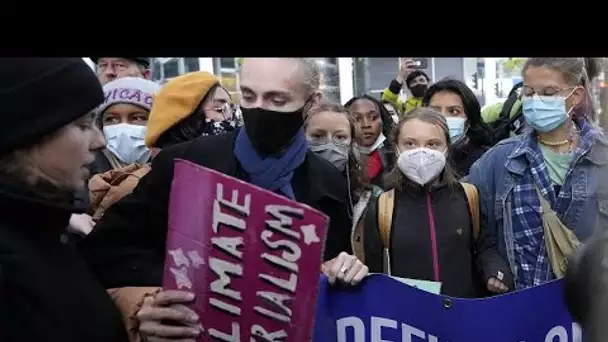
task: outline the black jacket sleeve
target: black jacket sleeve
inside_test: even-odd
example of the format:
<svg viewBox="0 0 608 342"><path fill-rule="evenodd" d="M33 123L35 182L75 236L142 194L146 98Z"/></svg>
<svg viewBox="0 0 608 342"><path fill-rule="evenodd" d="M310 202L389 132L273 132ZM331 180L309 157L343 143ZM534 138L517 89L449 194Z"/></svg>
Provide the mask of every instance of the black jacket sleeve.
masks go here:
<svg viewBox="0 0 608 342"><path fill-rule="evenodd" d="M76 191L74 194L74 198L73 202L76 207L85 211L85 212L90 214L89 201L89 193L88 184L85 184L85 189L83 190Z"/></svg>
<svg viewBox="0 0 608 342"><path fill-rule="evenodd" d="M511 271L506 261L499 254L496 247L496 237L489 232L489 230L482 226L480 231L480 235L477 241L474 241L474 245L475 261L478 272L481 276L483 281L484 288L490 278L494 277L498 279L508 287L509 291L514 290L514 279ZM480 219L480 224L486 222L482 216Z"/></svg>
<svg viewBox="0 0 608 342"><path fill-rule="evenodd" d="M383 248L379 232L378 219L378 199L377 197L372 201L370 202L366 211L364 219L363 236L363 243L365 258L365 263L368 267L370 273L383 273Z"/></svg>
<svg viewBox="0 0 608 342"><path fill-rule="evenodd" d="M173 173L174 159L182 156L188 145L181 144L162 151L153 161L151 171L141 179L132 194L126 196L109 208L101 219L96 225L94 231L85 238L79 246L89 265L105 287L109 288L129 286L161 286L162 278L168 219L168 203Z"/></svg>
<svg viewBox="0 0 608 342"><path fill-rule="evenodd" d="M90 178L98 173L99 167L94 163L88 166L89 174L89 178L85 183L85 187L83 190L79 190L74 193L74 198L73 202L75 207L82 210L88 214L93 214L90 205L90 201L88 181Z"/></svg>
<svg viewBox="0 0 608 342"><path fill-rule="evenodd" d="M398 82L396 79L393 79L389 85L388 90L394 94L399 94L402 88L403 84Z"/></svg>

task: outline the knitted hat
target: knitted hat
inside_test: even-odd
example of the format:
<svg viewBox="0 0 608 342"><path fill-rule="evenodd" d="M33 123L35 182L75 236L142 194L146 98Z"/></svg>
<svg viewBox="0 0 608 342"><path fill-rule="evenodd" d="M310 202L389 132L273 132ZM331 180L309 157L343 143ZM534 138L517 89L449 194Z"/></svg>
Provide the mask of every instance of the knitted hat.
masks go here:
<svg viewBox="0 0 608 342"><path fill-rule="evenodd" d="M103 87L105 98L104 102L98 107L98 113L102 114L109 107L118 103L125 103L139 106L145 109L149 112L151 111L154 94L159 90L160 86L154 82L140 78L132 77L124 77L105 84Z"/></svg>
<svg viewBox="0 0 608 342"><path fill-rule="evenodd" d="M34 143L46 135L54 132L94 110L103 100L103 93L102 88L95 74L82 58L19 58L0 58L0 116L2 123L0 127L0 154L4 154L16 149L24 147Z"/></svg>
<svg viewBox="0 0 608 342"><path fill-rule="evenodd" d="M134 61L139 64L145 67L146 68L148 68L150 63L150 58L148 57L119 57L122 58ZM88 57L96 64L98 64L98 59L101 58L105 58L103 57Z"/></svg>
<svg viewBox="0 0 608 342"><path fill-rule="evenodd" d="M184 74L177 77L165 84L154 99L154 105L148 119L146 139L145 139L147 147L155 147L155 143L162 134L175 125L193 113L203 99L213 86L219 84L218 80L214 75L203 71Z"/></svg>

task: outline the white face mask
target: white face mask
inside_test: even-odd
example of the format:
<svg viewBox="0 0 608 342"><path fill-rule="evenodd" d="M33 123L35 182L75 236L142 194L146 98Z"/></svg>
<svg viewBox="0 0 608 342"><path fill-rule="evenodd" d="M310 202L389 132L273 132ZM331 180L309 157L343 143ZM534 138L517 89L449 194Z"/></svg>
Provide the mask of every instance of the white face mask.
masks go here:
<svg viewBox="0 0 608 342"><path fill-rule="evenodd" d="M126 164L141 163L147 162L150 156L150 150L146 147L145 142L146 126L133 125L129 124L117 124L104 127L104 133L108 143L106 148L110 151L122 162Z"/></svg>
<svg viewBox="0 0 608 342"><path fill-rule="evenodd" d="M370 146L369 147L359 146L359 151L361 154L368 155L370 154L380 147L383 146L385 139L386 141L386 136L383 135L385 134L380 133L380 134L375 142Z"/></svg>
<svg viewBox="0 0 608 342"><path fill-rule="evenodd" d="M457 117L445 117L448 126L450 135L451 143L455 143L463 137L465 133L465 129L467 120L465 118Z"/></svg>
<svg viewBox="0 0 608 342"><path fill-rule="evenodd" d="M415 148L417 149L408 150L400 153L397 161L397 165L400 171L409 179L421 185L425 185L436 178L441 173L445 166L446 162L445 154L446 153L427 148Z"/></svg>

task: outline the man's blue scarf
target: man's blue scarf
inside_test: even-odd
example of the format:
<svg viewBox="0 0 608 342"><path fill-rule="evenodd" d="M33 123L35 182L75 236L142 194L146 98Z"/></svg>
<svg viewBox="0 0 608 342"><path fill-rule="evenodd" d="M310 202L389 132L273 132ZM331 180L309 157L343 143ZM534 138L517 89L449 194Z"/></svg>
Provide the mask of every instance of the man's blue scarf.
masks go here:
<svg viewBox="0 0 608 342"><path fill-rule="evenodd" d="M283 195L291 199L295 199L291 183L294 171L303 163L307 152L307 141L304 132L300 129L292 142L280 156L260 156L253 147L245 130L241 128L236 138L234 150L234 154L246 173L250 176L250 182L255 185L274 192L279 192Z"/></svg>

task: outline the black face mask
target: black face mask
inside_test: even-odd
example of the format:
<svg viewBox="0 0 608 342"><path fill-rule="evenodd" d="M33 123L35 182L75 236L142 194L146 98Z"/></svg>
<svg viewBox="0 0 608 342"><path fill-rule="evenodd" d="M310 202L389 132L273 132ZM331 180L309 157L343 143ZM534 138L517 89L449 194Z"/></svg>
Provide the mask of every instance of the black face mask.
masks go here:
<svg viewBox="0 0 608 342"><path fill-rule="evenodd" d="M304 107L292 112L279 112L256 107L256 108L241 108L242 115L245 127L244 128L255 150L261 154L266 155L272 155L279 152L289 145L303 125L304 121L303 116Z"/></svg>
<svg viewBox="0 0 608 342"><path fill-rule="evenodd" d="M418 84L410 88L410 91L413 97L418 98L423 98L428 88L428 85L424 84Z"/></svg>

